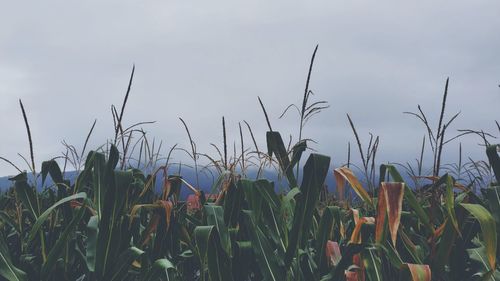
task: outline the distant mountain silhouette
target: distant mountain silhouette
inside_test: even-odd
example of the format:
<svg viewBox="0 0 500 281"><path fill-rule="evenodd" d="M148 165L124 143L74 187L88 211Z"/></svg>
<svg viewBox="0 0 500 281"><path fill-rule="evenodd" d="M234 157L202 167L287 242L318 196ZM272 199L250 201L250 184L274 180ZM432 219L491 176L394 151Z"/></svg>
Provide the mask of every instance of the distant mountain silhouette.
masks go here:
<svg viewBox="0 0 500 281"><path fill-rule="evenodd" d="M262 178L275 182L275 187L277 191L282 191L286 192L289 188L286 179L279 179L276 172L272 170L265 170L262 174ZM214 171L213 176L208 173L199 173L199 185L202 190L207 193L211 192L212 187L217 180L217 176ZM195 172L191 169L183 169L181 172L181 176L192 185L195 186L197 181ZM4 191L13 186L13 182L8 179L12 176L0 177L0 191ZM336 185L334 179L333 172L330 172L327 176L325 183L327 185L330 192L335 191L335 187ZM52 179L48 176L43 187L41 184L41 177L38 178L37 183L37 188L40 190L54 185ZM64 178L72 183L74 182L78 175L76 171L69 171L64 174ZM163 176L160 172L157 176L155 188L155 192L161 192ZM189 189L185 188L181 188L181 198L186 198L190 193ZM247 174L247 178L252 179L256 179L256 171L249 171ZM357 177L362 181L364 181L364 177L362 174L355 172ZM408 176L404 173L403 176L408 183L412 183ZM28 178L32 183L33 179L31 174L28 174ZM301 179L299 179L299 184L300 186ZM378 175L376 177L378 180Z"/></svg>

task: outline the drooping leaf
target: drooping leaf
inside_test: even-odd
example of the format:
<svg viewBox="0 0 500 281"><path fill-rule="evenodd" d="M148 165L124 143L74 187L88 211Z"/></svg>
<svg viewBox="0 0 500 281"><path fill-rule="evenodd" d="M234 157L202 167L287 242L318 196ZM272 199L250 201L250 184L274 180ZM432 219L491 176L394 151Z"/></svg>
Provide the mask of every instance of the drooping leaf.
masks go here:
<svg viewBox="0 0 500 281"><path fill-rule="evenodd" d="M482 243L479 243L479 247L475 248L467 249L467 252L474 265L477 265L476 274L483 276L482 280L493 281L500 280L500 270L494 270L496 271L491 270L488 261L487 255L487 251L485 247Z"/></svg>
<svg viewBox="0 0 500 281"><path fill-rule="evenodd" d="M293 146L291 150L292 154L292 155L288 169L291 170L296 166L299 161L303 153L307 148L307 141L305 140L301 140Z"/></svg>
<svg viewBox="0 0 500 281"><path fill-rule="evenodd" d="M343 280L345 273L349 266L353 265L353 257L361 252L364 246L360 244L348 244L343 250L342 257L336 266L332 270L328 275L324 276L321 280Z"/></svg>
<svg viewBox="0 0 500 281"><path fill-rule="evenodd" d="M142 280L145 281L165 280L172 281L179 280L177 277L176 272L177 272L176 268L172 263L171 261L165 258L164 258L156 260L153 264L152 267L147 273Z"/></svg>
<svg viewBox="0 0 500 281"><path fill-rule="evenodd" d="M496 269L496 259L497 241L496 224L494 219L489 211L482 206L478 204L467 204L463 203L459 204L466 209L470 213L479 221L481 228L484 244L486 248L487 252L488 261L491 269Z"/></svg>
<svg viewBox="0 0 500 281"><path fill-rule="evenodd" d="M59 183L63 182L63 178L62 173L56 161L54 160L50 160L48 161L44 161L42 164L41 172L42 176L42 186L45 181L48 174L50 174L50 175L52 179L55 183Z"/></svg>
<svg viewBox="0 0 500 281"><path fill-rule="evenodd" d="M431 271L429 266L428 265L420 264L411 264L407 263L406 262L405 267L410 273L411 279L413 281L431 281Z"/></svg>
<svg viewBox="0 0 500 281"><path fill-rule="evenodd" d="M361 229L362 231L363 225L368 224L372 225L375 224L375 218L371 217L362 217L358 219L354 229L351 235L350 243L355 244L361 244L362 242Z"/></svg>
<svg viewBox="0 0 500 281"><path fill-rule="evenodd" d="M207 225L213 225L217 229L218 235L220 239L220 243L222 247L228 256L232 256L231 242L228 230L224 222L224 210L222 206L218 206L211 204L206 204L204 207L207 218Z"/></svg>
<svg viewBox="0 0 500 281"><path fill-rule="evenodd" d="M435 231L433 226L428 215L425 211L421 206L422 202L418 200L412 190L405 184L404 198L408 204L413 210L417 215L422 222L428 229L432 234ZM388 165L382 164L380 167L380 184L385 177L387 173L391 176L393 181L396 182L405 183L402 177L397 170L393 165Z"/></svg>
<svg viewBox="0 0 500 281"><path fill-rule="evenodd" d="M342 186L344 185L344 181L338 182L342 178L347 181L360 198L371 206L373 206L373 202L372 199L363 187L352 171L352 170L346 167L341 167L334 170L335 177L337 180L337 186Z"/></svg>
<svg viewBox="0 0 500 281"><path fill-rule="evenodd" d="M399 227L402 209L403 196L405 183L389 182L383 182L382 187L384 191L387 208L387 214L388 220L389 230L391 234L391 238L394 245L396 244L397 232Z"/></svg>
<svg viewBox="0 0 500 281"><path fill-rule="evenodd" d="M276 155L279 165L281 169L286 176L291 188L296 187L297 185L297 181L294 174L290 164L290 160L286 151L285 145L279 132L273 131L268 131L266 134L268 154L271 158L273 154Z"/></svg>
<svg viewBox="0 0 500 281"><path fill-rule="evenodd" d="M86 198L86 194L85 192L81 192L67 197L62 199L55 203L50 207L45 210L36 220L30 231L28 240L30 241L34 239L36 234L40 229L40 228L43 224L48 218L51 212L57 208L59 206L70 201L80 199L84 199Z"/></svg>
<svg viewBox="0 0 500 281"><path fill-rule="evenodd" d="M337 265L340 261L342 257L339 245L338 243L330 240L328 240L326 244L326 247L325 256L327 260L329 266L337 266Z"/></svg>
<svg viewBox="0 0 500 281"><path fill-rule="evenodd" d="M33 219L37 219L40 211L36 195L36 191L34 187L30 186L27 181L27 176L26 171L14 177L9 179L15 181L14 185L16 193L21 202L28 210Z"/></svg>

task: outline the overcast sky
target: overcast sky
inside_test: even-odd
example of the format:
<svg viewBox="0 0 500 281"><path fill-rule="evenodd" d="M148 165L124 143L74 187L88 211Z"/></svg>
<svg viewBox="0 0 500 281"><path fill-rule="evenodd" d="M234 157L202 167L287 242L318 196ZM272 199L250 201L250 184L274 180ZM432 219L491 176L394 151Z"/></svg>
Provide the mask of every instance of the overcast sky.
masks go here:
<svg viewBox="0 0 500 281"><path fill-rule="evenodd" d="M256 98L260 96L265 103L274 128L286 135L298 133L298 116L291 113L279 121L278 116L288 104L301 102L310 57L315 45L319 44L310 87L315 93L314 100L327 100L331 106L308 123L303 134L318 141L313 148L332 157L333 166L345 162L347 142L355 142L345 114L350 113L366 146L370 132L381 137L379 161L409 161L417 157L425 130L421 122L401 112L415 111L420 103L436 126L445 79L450 76L449 99L447 117L457 112L462 112L449 132L450 136L465 128L482 129L498 135L495 124L500 103L500 1L492 1L381 1L121 1L2 1L0 12L0 129L0 156L10 159L22 168L27 168L17 154L29 155L28 142L17 99L22 99L27 111L32 131L37 164L63 152L62 140L81 148L93 120L98 120L89 148L94 148L114 136L110 104L121 105L132 66L136 65L135 79L123 122L128 125L141 121L157 121L154 125L144 126L150 136L163 141L165 150L177 143L185 148L188 143L179 116L187 122L200 152L215 154L209 143L221 143L221 116L226 117L230 140L237 139L239 121L248 120L260 144L264 145L266 124ZM476 159L486 159L477 137L462 138L465 153ZM458 149L458 142L452 142L444 153L452 162ZM15 174L15 169L1 162L0 174ZM175 159L185 159L181 152L175 152ZM246 143L251 143L245 131Z"/></svg>

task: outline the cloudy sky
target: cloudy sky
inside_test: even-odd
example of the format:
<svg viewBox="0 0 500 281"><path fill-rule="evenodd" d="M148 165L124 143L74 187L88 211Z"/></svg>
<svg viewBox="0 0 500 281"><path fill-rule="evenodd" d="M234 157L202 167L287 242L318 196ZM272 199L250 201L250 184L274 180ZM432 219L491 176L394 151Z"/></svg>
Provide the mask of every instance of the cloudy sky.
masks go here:
<svg viewBox="0 0 500 281"><path fill-rule="evenodd" d="M221 143L221 116L226 117L230 140L237 139L238 122L244 120L251 124L260 143L264 145L266 125L257 100L259 95L266 105L273 127L287 136L298 132L298 115L291 114L280 120L278 116L289 103L300 103L310 58L315 45L319 44L310 87L315 93L314 100L327 100L331 106L307 125L304 134L319 141L313 148L332 157L334 166L345 162L347 143L355 141L345 115L350 113L366 146L370 132L381 137L379 161L409 161L418 155L424 128L416 119L401 112L415 111L420 103L436 125L445 79L450 76L448 116L462 111L449 133L455 135L457 129L470 128L498 133L495 123L500 103L500 1L492 1L306 1L120 1L3 1L0 11L0 102L1 118L0 154L26 169L17 152L27 156L29 151L18 99L24 102L31 126L37 163L60 154L63 149L62 140L81 148L93 120L98 121L89 146L94 148L114 136L110 104L121 105L132 66L136 65L135 79L124 119L125 126L141 121L158 121L145 127L150 136L163 141L165 150L177 143L184 147L188 144L179 116L186 120L200 152L215 154L209 143ZM462 138L465 153L476 159L485 159L477 137ZM447 146L446 155L452 162L458 148L458 141ZM13 174L16 170L2 162L0 166L0 174ZM180 151L173 156L179 160L185 158Z"/></svg>

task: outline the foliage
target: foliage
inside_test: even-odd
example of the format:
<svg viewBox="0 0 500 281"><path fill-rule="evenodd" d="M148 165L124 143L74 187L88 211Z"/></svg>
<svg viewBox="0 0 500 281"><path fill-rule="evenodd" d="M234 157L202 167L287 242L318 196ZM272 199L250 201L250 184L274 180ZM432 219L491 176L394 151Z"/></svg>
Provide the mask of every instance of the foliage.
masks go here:
<svg viewBox="0 0 500 281"><path fill-rule="evenodd" d="M247 123L256 151L252 159L244 148L241 128L241 156L228 157L225 122L223 118L223 155L215 144L221 160L198 152L186 123L181 119L189 138L190 151L183 149L192 158L198 176L198 156L208 157L219 175L207 197L197 183L194 187L179 175L168 174L169 156L164 166L157 167L158 150L146 140L145 131L122 127L123 114L132 82L133 72L120 114L112 107L115 141L82 157L94 123L81 153L69 145L66 159L81 172L73 183L64 178L64 171L54 159L42 163L40 174L36 176L33 148L26 113L21 105L29 137L31 156L30 168L35 182L31 182L25 171L12 178L13 188L0 196L0 280L267 280L271 281L294 280L320 281L339 280L500 280L499 260L500 250L500 160L496 145L487 146L486 153L496 181L481 187L480 194L471 189L476 180L465 187L449 173L438 176L445 129L456 116L443 125L439 121L438 134L433 138L434 168L427 187L409 186L394 165L380 164L379 182L363 185L348 165L333 169L330 165L330 157L314 153L309 155L303 168L299 163L307 148L307 140L302 138L302 130L307 119L327 106L322 101L307 105L313 57L311 61L301 113L299 137L296 144L285 147L281 133L272 130L268 115L259 98L269 129L266 135L268 153L261 152ZM373 178L378 137L369 143L367 157L363 157L360 140L349 116L362 157L365 174L371 164L369 180ZM140 133L139 164L141 157L149 158L145 167L155 169L149 173L130 162L134 146L129 146L134 133ZM268 163L287 181L287 188L278 192L275 183L261 177L260 172ZM201 208L193 208L180 199L180 189L185 187L193 193ZM323 197L326 177L335 177L337 184L337 197ZM247 178L245 162L258 161L259 174L257 179ZM36 181L40 178L43 184L49 176L55 184L40 191L36 190ZM153 191L158 173L163 173L163 189L159 194ZM235 170L239 163L241 173Z"/></svg>

